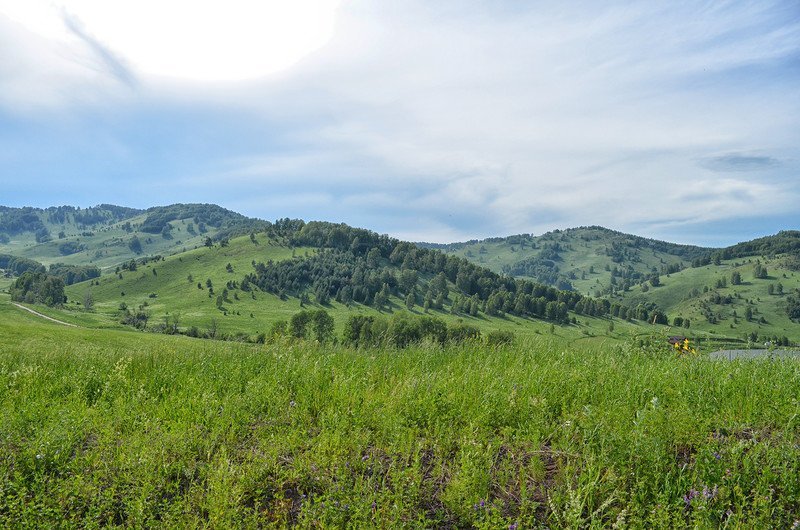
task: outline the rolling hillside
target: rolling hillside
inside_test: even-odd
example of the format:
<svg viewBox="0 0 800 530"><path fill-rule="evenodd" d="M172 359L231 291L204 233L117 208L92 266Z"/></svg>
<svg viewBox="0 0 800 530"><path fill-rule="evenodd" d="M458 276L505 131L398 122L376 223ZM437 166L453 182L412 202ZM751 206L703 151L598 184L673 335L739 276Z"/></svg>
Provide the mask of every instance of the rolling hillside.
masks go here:
<svg viewBox="0 0 800 530"><path fill-rule="evenodd" d="M581 227L572 229L558 230L538 236L526 234L442 245L425 243L418 243L422 247L439 249L449 254L463 257L497 272L530 279L565 289L573 289L586 295L599 296L645 281L654 273L662 274L690 266L693 261L710 254L713 249L664 242L621 233L600 227Z"/></svg>
<svg viewBox="0 0 800 530"><path fill-rule="evenodd" d="M790 320L787 311L787 304L800 293L800 271L795 257L791 255L779 255L775 257L757 256L720 261L700 267L692 267L659 278L658 287L649 283L633 287L630 291L618 293L616 299L630 306L653 303L673 317L692 320L692 327L716 334L740 337L751 342L771 340L785 336L797 341L800 334L800 325ZM760 267L767 270L759 275L756 270Z"/></svg>
<svg viewBox="0 0 800 530"><path fill-rule="evenodd" d="M264 223L214 205L182 204L141 210L111 205L102 205L83 209L69 206L53 207L45 209L0 207L0 252L36 260L46 265L61 263L76 265L92 264L102 268L112 267L125 260L141 256L173 253L201 246L207 237L218 238L226 234L263 226Z"/></svg>
<svg viewBox="0 0 800 530"><path fill-rule="evenodd" d="M745 343L769 340L800 342L800 327L789 319L788 308L798 297L798 256L778 252L793 249L798 233L789 232L727 249L706 249L651 240L594 227L556 231L536 237L526 235L447 245L415 245L340 224L283 219L273 223L251 219L213 205L176 205L143 211L107 206L85 211L67 207L33 211L3 209L2 226L14 235L1 248L12 277L26 268L65 279L67 304L42 310L70 322L92 327L131 326L208 336L224 335L253 341L303 309L329 311L339 333L352 315L381 319L429 315L449 324L473 326L483 331L504 330L522 334L553 332L553 324L560 326L558 332L577 339L595 336L618 337L651 333L662 323L679 332ZM82 269L53 266L57 263L102 267L102 275L84 273ZM41 241L41 228L63 232L61 239ZM755 278L756 267L767 267L767 276ZM65 255L62 245L77 245L77 251ZM50 267L44 269L25 259L34 259ZM746 256L751 252L764 252L770 256ZM742 281L731 281L735 272Z"/></svg>
<svg viewBox="0 0 800 530"><path fill-rule="evenodd" d="M225 245L205 246L161 258L139 260L134 271L122 267L97 279L68 286L66 290L68 301L64 309L48 309L48 314L59 315L72 322L93 327L118 327L126 312L147 314L149 328L176 325L185 330L196 327L201 334L213 329L218 333L237 334L250 339L261 333L267 333L276 321L287 320L303 309L325 309L334 318L336 329L341 330L349 316L358 315L389 318L396 315L434 316L451 325L466 323L485 331L506 330L521 334L550 333L550 321L522 315L504 314L487 315L483 303L475 314L453 307L461 297L452 292L438 307L436 300L427 308L425 302L434 279L433 274L415 273L415 304L409 309L407 294L389 278L401 278L401 271L386 259L376 267L392 286L385 303L379 310L376 304L345 300L334 294L321 303L311 286L300 286L297 291L273 292L268 288L243 287L243 279L254 274L254 263L267 263L299 266L311 258L327 251L308 246L292 247L284 241L277 241L260 232L254 235L235 238ZM609 323L604 319L579 314L580 321L558 333L576 338L605 333ZM616 321L617 333L639 329L642 323ZM88 295L91 311L84 309ZM455 285L447 281L448 289L455 290Z"/></svg>

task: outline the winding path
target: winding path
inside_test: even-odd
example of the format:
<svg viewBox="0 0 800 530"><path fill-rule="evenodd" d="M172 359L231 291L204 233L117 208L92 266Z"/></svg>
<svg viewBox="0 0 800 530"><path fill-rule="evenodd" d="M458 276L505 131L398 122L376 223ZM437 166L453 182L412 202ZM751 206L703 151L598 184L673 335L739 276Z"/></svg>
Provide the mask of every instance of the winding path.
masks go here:
<svg viewBox="0 0 800 530"><path fill-rule="evenodd" d="M10 302L15 306L19 308L29 312L44 319L63 325L76 328L80 326L73 324L69 323L50 317L39 312L24 306L15 302Z"/></svg>

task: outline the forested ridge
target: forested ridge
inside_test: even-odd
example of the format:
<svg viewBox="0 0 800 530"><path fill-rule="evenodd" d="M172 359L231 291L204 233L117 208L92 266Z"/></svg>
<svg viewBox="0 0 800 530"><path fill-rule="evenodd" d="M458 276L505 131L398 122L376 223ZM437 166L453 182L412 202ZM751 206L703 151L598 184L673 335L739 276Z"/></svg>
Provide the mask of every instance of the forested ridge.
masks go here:
<svg viewBox="0 0 800 530"><path fill-rule="evenodd" d="M243 291L254 287L283 296L307 297L311 293L321 305L333 299L345 304L358 303L383 309L391 295L404 299L409 307L416 305L441 309L447 304L451 312L475 315L480 311L494 317L509 313L518 316L540 318L558 322L569 322L569 312L594 316L624 313L633 318L661 321L666 318L651 307L632 311L614 306L607 300L599 300L531 281L494 273L467 260L369 231L338 224L282 219L271 225L271 235L294 247L313 247L321 249L312 255L279 262L254 263L254 272L245 275L239 286Z"/></svg>

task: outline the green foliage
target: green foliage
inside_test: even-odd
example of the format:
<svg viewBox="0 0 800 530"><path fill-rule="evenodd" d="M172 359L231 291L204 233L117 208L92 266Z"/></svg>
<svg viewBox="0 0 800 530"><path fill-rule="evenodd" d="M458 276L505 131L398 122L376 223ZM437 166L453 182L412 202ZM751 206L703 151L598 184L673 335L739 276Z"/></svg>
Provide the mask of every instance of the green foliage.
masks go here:
<svg viewBox="0 0 800 530"><path fill-rule="evenodd" d="M58 246L59 253L65 256L77 253L85 250L85 246L75 241L70 241L62 243Z"/></svg>
<svg viewBox="0 0 800 530"><path fill-rule="evenodd" d="M727 248L723 249L718 252L722 259L731 259L755 256L771 256L779 254L792 254L796 256L800 253L800 231L796 230L789 230L787 231L782 231L775 235L759 238L749 241L737 244Z"/></svg>
<svg viewBox="0 0 800 530"><path fill-rule="evenodd" d="M356 315L349 317L345 325L342 342L357 347L369 347L388 346L400 348L404 348L423 342L429 342L441 345L462 342L469 339L476 339L480 337L480 332L476 327L459 324L449 327L440 319L429 316L413 317L406 314L398 313L389 318L374 316Z"/></svg>
<svg viewBox="0 0 800 530"><path fill-rule="evenodd" d="M141 232L156 234L162 233L170 222L174 220L192 218L195 223L220 228L224 225L247 220L242 215L212 204L176 204L169 206L152 208L148 210L148 214L140 227Z"/></svg>
<svg viewBox="0 0 800 530"><path fill-rule="evenodd" d="M146 329L150 317L150 313L142 310L134 311L130 311L126 306L123 310L122 318L120 322L125 325L133 327L142 330Z"/></svg>
<svg viewBox="0 0 800 530"><path fill-rule="evenodd" d="M295 338L302 339L308 338L309 332L308 326L310 325L314 334L314 339L321 343L331 342L334 338L334 320L325 310L304 310L293 314L288 324L288 330L291 336ZM271 336L276 337L285 335L286 327L282 322L272 328Z"/></svg>
<svg viewBox="0 0 800 530"><path fill-rule="evenodd" d="M787 309L787 314L789 318L795 321L800 320L800 298L793 296L789 296L786 301Z"/></svg>
<svg viewBox="0 0 800 530"><path fill-rule="evenodd" d="M40 303L50 306L54 306L63 304L65 300L64 291L64 282L61 278L42 272L34 272L26 271L16 280L10 289L10 293L13 300L21 302L32 303Z"/></svg>
<svg viewBox="0 0 800 530"><path fill-rule="evenodd" d="M462 306L462 311L475 316L484 302L490 309L490 316L501 312L565 322L569 311L590 311L593 316L609 312L610 304L589 299L577 293L563 291L529 281L499 275L459 257L445 255L439 251L425 249L365 230L319 222L304 224L281 229L279 221L275 226L292 245L331 246L305 258L255 264L255 273L246 275L241 282L271 293L290 293L301 297L310 289L320 303L326 303L327 296L340 302L351 300L381 310L386 308L391 295L409 294L414 291L420 278L428 277L427 292L424 296L423 308L441 310L450 296L451 284L458 294L470 297L469 305ZM399 273L391 264L400 265Z"/></svg>
<svg viewBox="0 0 800 530"><path fill-rule="evenodd" d="M50 275L56 276L61 278L67 286L100 277L101 273L100 269L93 265L86 265L80 266L72 265L68 265L61 263L51 264L48 271Z"/></svg>
<svg viewBox="0 0 800 530"><path fill-rule="evenodd" d="M129 241L128 246L129 249L136 254L141 254L143 251L143 247L141 242L138 236L134 235Z"/></svg>
<svg viewBox="0 0 800 530"><path fill-rule="evenodd" d="M768 272L767 267L758 262L755 265L753 270L754 278L759 279L764 279L768 278Z"/></svg>
<svg viewBox="0 0 800 530"><path fill-rule="evenodd" d="M14 275L20 275L25 272L44 272L45 268L41 263L33 260L21 257L17 257L7 254L0 254L0 268Z"/></svg>

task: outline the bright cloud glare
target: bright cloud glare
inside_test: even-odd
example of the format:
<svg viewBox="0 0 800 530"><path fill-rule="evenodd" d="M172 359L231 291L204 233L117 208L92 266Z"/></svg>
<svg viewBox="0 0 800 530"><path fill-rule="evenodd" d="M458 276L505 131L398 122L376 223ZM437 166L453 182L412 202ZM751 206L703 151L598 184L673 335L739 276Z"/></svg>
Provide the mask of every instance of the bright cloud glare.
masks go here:
<svg viewBox="0 0 800 530"><path fill-rule="evenodd" d="M110 2L106 0L63 0L50 2L45 0L0 0L0 13L45 38L62 41L73 41L77 38L90 39L122 63L140 73L202 81L232 81L255 78L287 69L307 55L325 44L333 34L337 0L306 0L278 1L250 0L202 1L180 0L130 0Z"/></svg>

